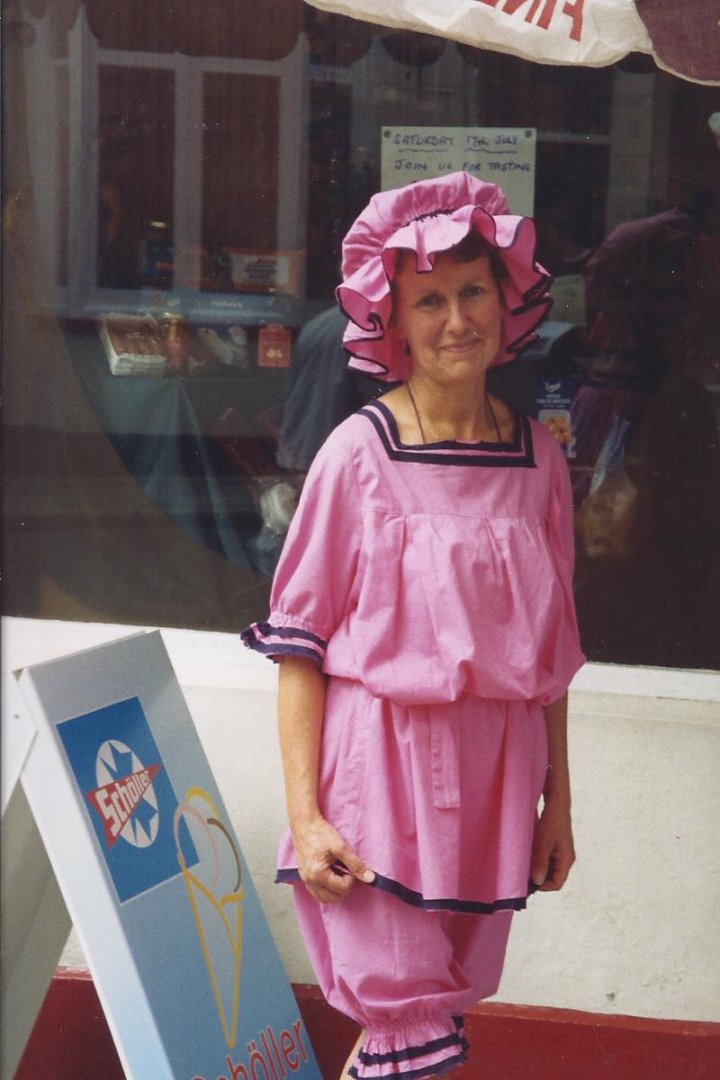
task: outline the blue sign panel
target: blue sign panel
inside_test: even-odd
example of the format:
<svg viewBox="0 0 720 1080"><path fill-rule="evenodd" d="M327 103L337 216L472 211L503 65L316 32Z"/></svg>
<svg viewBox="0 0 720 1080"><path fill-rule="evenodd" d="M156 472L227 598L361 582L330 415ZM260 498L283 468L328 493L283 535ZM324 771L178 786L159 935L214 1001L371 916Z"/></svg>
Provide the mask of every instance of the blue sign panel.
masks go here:
<svg viewBox="0 0 720 1080"><path fill-rule="evenodd" d="M132 698L61 723L57 727L77 783L85 799L85 805L120 901L127 901L181 873L175 834L177 830L185 865L190 867L198 860L186 823L181 819L179 832L174 826L179 804L139 699Z"/></svg>

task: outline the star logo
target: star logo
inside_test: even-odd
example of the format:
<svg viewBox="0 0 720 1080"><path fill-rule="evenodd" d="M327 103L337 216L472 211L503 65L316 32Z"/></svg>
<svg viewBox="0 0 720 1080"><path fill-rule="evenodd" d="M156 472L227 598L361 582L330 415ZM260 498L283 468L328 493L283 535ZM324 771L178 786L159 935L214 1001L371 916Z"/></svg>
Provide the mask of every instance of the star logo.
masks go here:
<svg viewBox="0 0 720 1080"><path fill-rule="evenodd" d="M115 739L109 739L102 744L97 753L95 770L98 787L87 793L86 797L103 822L105 839L109 849L120 839L137 848L148 848L158 836L159 822L158 799L151 783L162 767L159 763L145 766L133 751L124 743Z"/></svg>

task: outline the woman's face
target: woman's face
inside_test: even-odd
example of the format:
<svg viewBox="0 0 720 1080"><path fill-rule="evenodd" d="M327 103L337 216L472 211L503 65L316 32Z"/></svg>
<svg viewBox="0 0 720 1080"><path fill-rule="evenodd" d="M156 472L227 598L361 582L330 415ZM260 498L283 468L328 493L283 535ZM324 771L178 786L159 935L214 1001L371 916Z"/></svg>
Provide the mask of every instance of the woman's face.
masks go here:
<svg viewBox="0 0 720 1080"><path fill-rule="evenodd" d="M412 375L442 386L476 382L480 374L484 373L499 351L501 338L502 297L487 257L482 256L470 262L456 262L447 256L439 256L431 272L417 273L414 259L407 258L394 278L394 326L409 347L412 358Z"/></svg>

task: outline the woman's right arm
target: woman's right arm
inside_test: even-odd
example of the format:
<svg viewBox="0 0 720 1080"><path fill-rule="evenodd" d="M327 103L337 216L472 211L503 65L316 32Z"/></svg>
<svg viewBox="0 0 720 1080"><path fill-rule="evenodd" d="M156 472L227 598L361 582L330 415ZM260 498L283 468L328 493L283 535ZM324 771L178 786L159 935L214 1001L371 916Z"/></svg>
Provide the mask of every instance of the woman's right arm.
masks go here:
<svg viewBox="0 0 720 1080"><path fill-rule="evenodd" d="M278 721L280 748L284 775L288 817L301 878L312 895L321 902L333 902L343 899L358 880L370 884L374 879L374 874L321 815L318 802L319 762L325 700L325 677L310 659L294 656L278 657L279 673ZM346 868L347 873L336 869L339 862Z"/></svg>

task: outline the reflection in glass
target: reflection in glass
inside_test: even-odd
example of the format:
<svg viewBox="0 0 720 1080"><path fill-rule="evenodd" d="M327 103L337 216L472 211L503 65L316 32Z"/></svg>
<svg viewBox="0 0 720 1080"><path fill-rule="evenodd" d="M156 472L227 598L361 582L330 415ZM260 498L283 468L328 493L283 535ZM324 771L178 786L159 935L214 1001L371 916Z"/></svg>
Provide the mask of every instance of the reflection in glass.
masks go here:
<svg viewBox="0 0 720 1080"><path fill-rule="evenodd" d="M104 64L98 68L98 254L97 285L103 288L171 287L173 278L173 174L174 152L174 76L172 71L142 67L132 68Z"/></svg>

